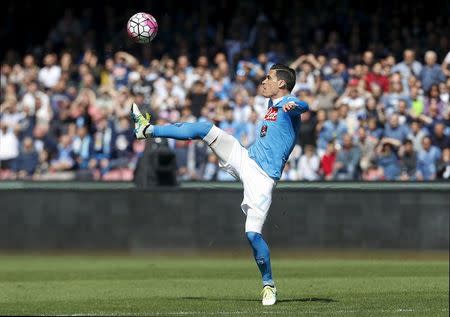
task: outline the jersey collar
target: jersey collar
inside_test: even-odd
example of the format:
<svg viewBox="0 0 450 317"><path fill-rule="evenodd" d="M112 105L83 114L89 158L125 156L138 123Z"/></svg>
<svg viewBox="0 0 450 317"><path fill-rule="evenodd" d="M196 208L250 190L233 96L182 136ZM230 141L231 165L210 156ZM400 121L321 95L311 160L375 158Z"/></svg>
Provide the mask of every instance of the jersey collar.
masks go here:
<svg viewBox="0 0 450 317"><path fill-rule="evenodd" d="M290 96L291 95L285 95L285 96L272 100L273 99L269 99L269 103L268 104L269 108L273 106L274 107L279 107L280 103L286 98Z"/></svg>

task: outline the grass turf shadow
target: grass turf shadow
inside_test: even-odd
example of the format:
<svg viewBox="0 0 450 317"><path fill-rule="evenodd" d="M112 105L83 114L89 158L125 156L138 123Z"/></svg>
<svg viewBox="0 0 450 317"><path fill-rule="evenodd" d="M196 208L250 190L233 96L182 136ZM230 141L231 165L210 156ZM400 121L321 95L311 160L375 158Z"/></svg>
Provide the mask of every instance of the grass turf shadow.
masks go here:
<svg viewBox="0 0 450 317"><path fill-rule="evenodd" d="M258 299L254 299L232 298L219 298L197 297L181 297L178 299L185 300L189 300L210 301L232 301L253 302L259 302L262 300ZM277 303L299 302L320 302L324 303L337 302L336 300L329 298L320 298L312 297L310 298L289 298L277 300Z"/></svg>

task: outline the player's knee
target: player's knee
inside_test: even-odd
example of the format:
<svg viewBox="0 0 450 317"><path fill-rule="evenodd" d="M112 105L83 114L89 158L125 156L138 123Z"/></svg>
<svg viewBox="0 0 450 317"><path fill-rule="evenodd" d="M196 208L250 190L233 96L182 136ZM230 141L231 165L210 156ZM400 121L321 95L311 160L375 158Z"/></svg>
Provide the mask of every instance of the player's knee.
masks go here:
<svg viewBox="0 0 450 317"><path fill-rule="evenodd" d="M251 245L255 244L261 237L261 234L260 234L256 232L246 232L246 235L248 240Z"/></svg>

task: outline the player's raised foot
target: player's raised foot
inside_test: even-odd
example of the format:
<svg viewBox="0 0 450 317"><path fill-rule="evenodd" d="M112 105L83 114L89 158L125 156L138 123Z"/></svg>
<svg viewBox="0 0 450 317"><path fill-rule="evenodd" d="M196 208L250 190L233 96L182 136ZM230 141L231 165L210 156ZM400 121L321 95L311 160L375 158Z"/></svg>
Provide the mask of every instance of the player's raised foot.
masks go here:
<svg viewBox="0 0 450 317"><path fill-rule="evenodd" d="M148 137L145 134L145 132L146 128L150 125L149 121L151 116L147 113L145 118L143 115L140 111L138 107L134 102L131 106L131 110L130 114L135 126L134 131L135 135L137 139L144 139Z"/></svg>
<svg viewBox="0 0 450 317"><path fill-rule="evenodd" d="M276 303L276 289L274 286L266 285L263 289L261 293L262 295L262 303L264 306L268 306L273 305Z"/></svg>

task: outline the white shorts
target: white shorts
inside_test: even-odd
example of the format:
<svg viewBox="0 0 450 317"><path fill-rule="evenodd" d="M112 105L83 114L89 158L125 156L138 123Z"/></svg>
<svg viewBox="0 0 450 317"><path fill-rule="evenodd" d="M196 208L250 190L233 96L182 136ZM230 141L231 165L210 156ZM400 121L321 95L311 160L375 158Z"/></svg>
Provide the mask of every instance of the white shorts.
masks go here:
<svg viewBox="0 0 450 317"><path fill-rule="evenodd" d="M242 210L247 217L245 227L245 232L254 232L261 233L266 218L272 201L272 190L276 184L274 180L268 176L254 160L249 157L248 150L241 145L234 137L214 125L213 127L204 139L219 158L219 165L234 177L243 183L244 191L244 197L241 206Z"/></svg>

